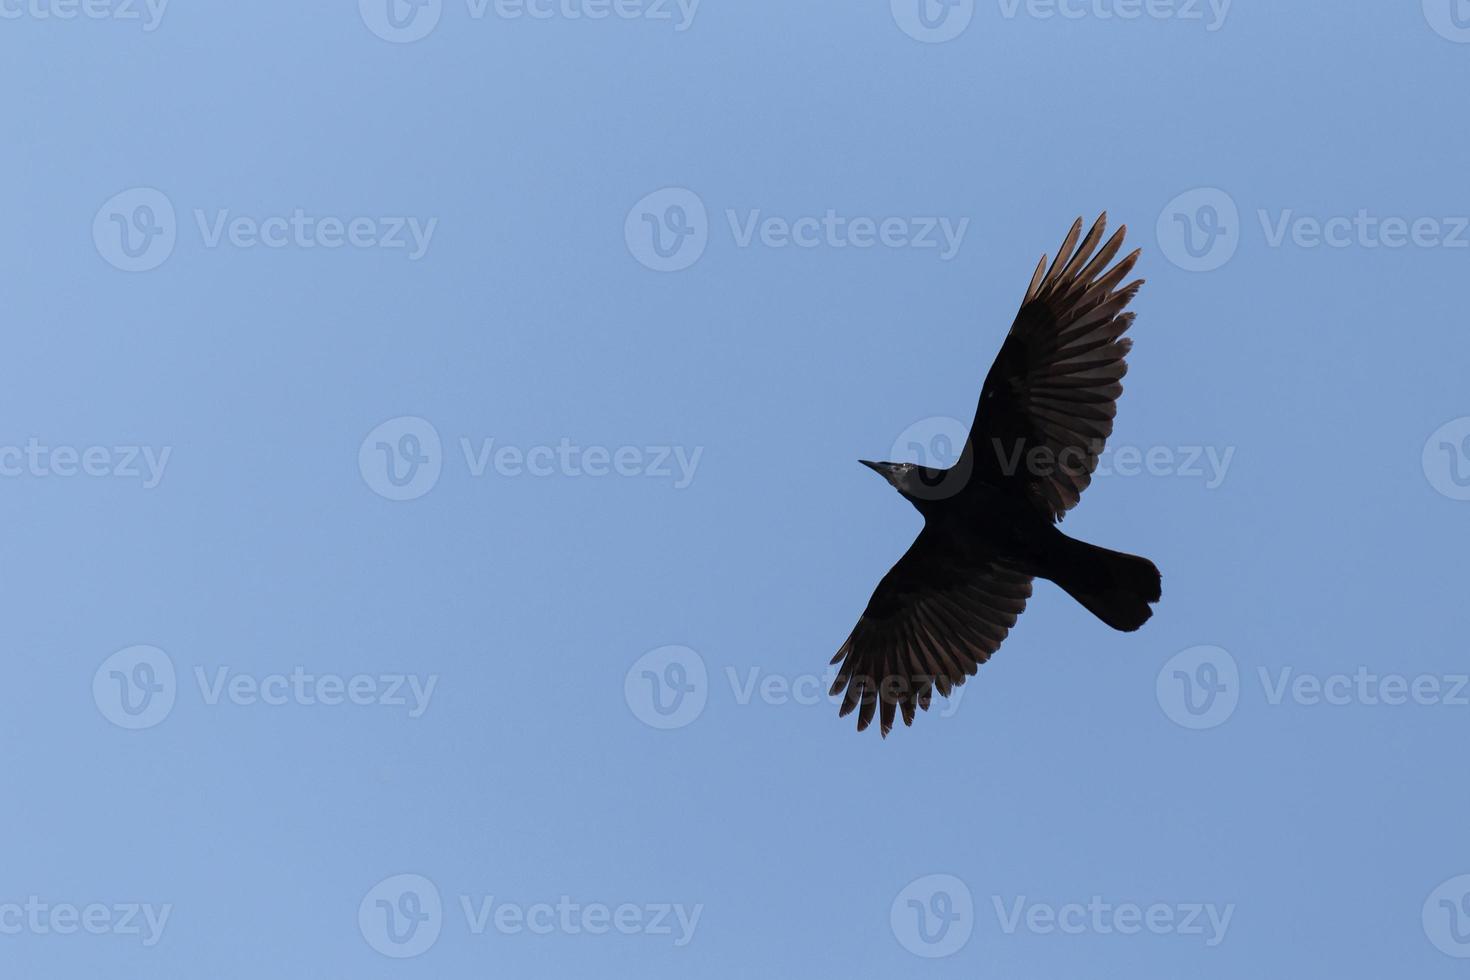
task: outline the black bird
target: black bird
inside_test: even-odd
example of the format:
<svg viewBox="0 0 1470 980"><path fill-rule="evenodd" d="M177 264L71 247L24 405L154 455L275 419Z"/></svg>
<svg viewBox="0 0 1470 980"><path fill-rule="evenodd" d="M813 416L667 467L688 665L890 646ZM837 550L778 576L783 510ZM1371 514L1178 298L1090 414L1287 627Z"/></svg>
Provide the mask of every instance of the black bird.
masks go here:
<svg viewBox="0 0 1470 980"><path fill-rule="evenodd" d="M1135 315L1123 311L1143 283L1141 279L1119 287L1137 262L1138 250L1108 268L1123 244L1125 226L1094 254L1106 226L1105 213L1083 238L1081 218L1072 226L1049 269L1043 254L1003 346L986 376L967 443L954 467L942 470L910 463L860 461L883 476L924 515L925 526L907 552L882 579L851 634L831 662L842 663L830 694L845 693L839 715L858 711L857 728L863 731L878 713L885 738L900 708L905 725L912 724L916 709L928 710L934 690L946 697L996 651L1023 610L1035 577L1051 580L1113 629L1133 632L1149 619L1161 593L1161 574L1151 561L1071 539L1055 527L1089 484L1114 419L1131 340L1123 338Z"/></svg>

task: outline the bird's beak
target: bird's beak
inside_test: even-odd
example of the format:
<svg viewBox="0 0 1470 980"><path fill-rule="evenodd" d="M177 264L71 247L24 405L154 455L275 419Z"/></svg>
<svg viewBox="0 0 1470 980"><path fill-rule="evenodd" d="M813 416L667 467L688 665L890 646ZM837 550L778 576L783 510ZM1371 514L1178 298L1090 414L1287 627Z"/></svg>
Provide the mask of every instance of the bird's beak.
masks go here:
<svg viewBox="0 0 1470 980"><path fill-rule="evenodd" d="M884 464L865 460L858 460L861 464L883 475L886 475L886 469Z"/></svg>

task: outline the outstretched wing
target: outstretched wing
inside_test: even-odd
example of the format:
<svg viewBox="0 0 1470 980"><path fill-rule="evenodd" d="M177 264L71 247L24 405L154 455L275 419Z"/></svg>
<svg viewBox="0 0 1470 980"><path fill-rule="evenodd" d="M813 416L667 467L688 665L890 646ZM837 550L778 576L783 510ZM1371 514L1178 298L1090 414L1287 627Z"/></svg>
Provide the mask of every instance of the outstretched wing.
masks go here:
<svg viewBox="0 0 1470 980"><path fill-rule="evenodd" d="M1094 255L1107 223L1104 213L1080 243L1081 218L1072 226L1049 269L1043 254L1017 316L984 383L966 451L973 459L976 477L994 486L1013 488L1056 522L1074 505L1089 484L1107 437L1111 434L1131 340L1122 338L1135 314L1123 312L1143 280L1119 287L1137 262L1138 250L1108 268L1123 244L1125 225Z"/></svg>
<svg viewBox="0 0 1470 980"><path fill-rule="evenodd" d="M840 710L842 717L858 709L857 730L866 729L881 705L881 733L886 737L901 706L904 725L912 724L916 709L928 710L934 689L946 697L997 650L1022 611L1032 591L1031 578L999 561L967 562L947 548L939 535L927 528L880 582L860 620L831 663L842 663L830 693L834 696L846 691Z"/></svg>

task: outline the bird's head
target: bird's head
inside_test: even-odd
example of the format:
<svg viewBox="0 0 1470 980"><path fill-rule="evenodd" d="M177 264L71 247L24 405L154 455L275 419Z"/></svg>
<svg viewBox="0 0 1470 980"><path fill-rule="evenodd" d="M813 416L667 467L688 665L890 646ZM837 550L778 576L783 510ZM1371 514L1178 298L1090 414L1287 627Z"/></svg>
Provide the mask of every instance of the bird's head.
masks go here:
<svg viewBox="0 0 1470 980"><path fill-rule="evenodd" d="M910 463L875 462L866 460L858 460L861 464L870 468L882 476L896 489L903 493L905 487L912 478L912 474L916 466Z"/></svg>
<svg viewBox="0 0 1470 980"><path fill-rule="evenodd" d="M858 461L881 475L902 495L923 512L934 504L950 497L963 482L956 483L954 478L958 470L939 469L914 463L873 462L866 460Z"/></svg>

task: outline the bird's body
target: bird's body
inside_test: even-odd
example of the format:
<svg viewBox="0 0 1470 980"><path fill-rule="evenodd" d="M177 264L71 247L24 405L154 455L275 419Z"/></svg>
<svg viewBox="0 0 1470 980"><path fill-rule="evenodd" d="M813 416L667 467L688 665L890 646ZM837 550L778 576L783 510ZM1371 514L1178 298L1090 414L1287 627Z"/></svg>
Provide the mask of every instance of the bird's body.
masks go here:
<svg viewBox="0 0 1470 980"><path fill-rule="evenodd" d="M881 581L856 627L832 661L841 664L832 694L845 693L841 714L857 710L859 731L881 710L881 730L886 736L900 708L906 725L929 704L934 690L946 696L997 649L1030 597L1033 577L1052 580L1115 630L1137 630L1161 594L1159 573L1150 561L1074 540L1055 526L1087 486L1111 428L1131 341L1122 338L1134 315L1122 312L1142 281L1117 288L1136 262L1137 251L1108 269L1123 240L1123 228L1094 255L1105 225L1104 215L1080 243L1081 220L1073 226L1049 271L1043 256L1015 321L985 380L970 436L956 465L944 470L907 463L864 463L885 477L924 516L925 526L909 550Z"/></svg>

